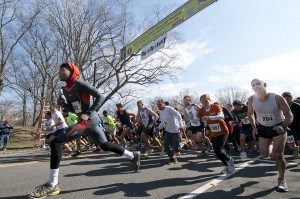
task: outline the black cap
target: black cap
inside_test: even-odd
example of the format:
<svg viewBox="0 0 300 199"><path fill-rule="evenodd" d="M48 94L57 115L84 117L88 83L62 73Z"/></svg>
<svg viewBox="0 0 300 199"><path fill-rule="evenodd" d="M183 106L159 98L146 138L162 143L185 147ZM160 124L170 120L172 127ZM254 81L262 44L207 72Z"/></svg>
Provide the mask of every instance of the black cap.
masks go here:
<svg viewBox="0 0 300 199"><path fill-rule="evenodd" d="M243 103L239 100L234 100L233 105L243 105Z"/></svg>
<svg viewBox="0 0 300 199"><path fill-rule="evenodd" d="M291 93L289 92L283 92L282 95L282 97L292 97Z"/></svg>
<svg viewBox="0 0 300 199"><path fill-rule="evenodd" d="M69 70L70 71L71 71L70 67L68 63L64 63L59 67L61 68L65 68Z"/></svg>
<svg viewBox="0 0 300 199"><path fill-rule="evenodd" d="M103 111L103 115L105 115L109 113L107 112L109 111L105 110Z"/></svg>

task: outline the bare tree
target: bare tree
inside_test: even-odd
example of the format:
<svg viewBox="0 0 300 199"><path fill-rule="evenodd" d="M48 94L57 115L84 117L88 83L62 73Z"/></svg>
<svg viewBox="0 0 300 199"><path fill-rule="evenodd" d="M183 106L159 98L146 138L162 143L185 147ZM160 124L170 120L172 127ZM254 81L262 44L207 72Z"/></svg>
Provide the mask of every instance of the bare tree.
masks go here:
<svg viewBox="0 0 300 199"><path fill-rule="evenodd" d="M6 62L0 66L10 65L9 69L4 72L11 74L6 79L10 87L23 97L22 103L32 103L33 126L37 121L43 100L51 101L59 86L57 75L58 67L62 62L71 61L80 68L83 79L91 83L95 83L96 87L101 89L106 96L104 103L112 99L122 100L130 106L132 99L136 99L136 93L140 91L134 85L143 86L159 83L164 75L176 80L176 72L182 68L173 66L173 62L177 59L177 54L171 53L165 50L141 62L138 52L132 55L125 60L120 60L120 49L146 30L151 24L141 25L137 28L133 25L128 8L130 1L101 1L93 0L87 1L75 0L71 1L65 0L39 1L34 4L26 4L26 8L32 12L25 16L17 8L16 1L5 1L1 5L8 4L13 5L18 14L11 15L11 30L5 29L1 26L1 36L11 31L14 37L6 45L3 41L6 37L2 38L1 45L11 46L9 55L4 50L0 57ZM169 40L167 48L171 49L179 35L173 34ZM22 35L18 36L17 32L13 32L13 28L22 26ZM8 12L3 6L2 23L5 18L3 13L9 14L15 12ZM26 111L27 104L23 104L23 116ZM38 18L36 17L41 9L43 9ZM22 20L16 17L23 15ZM31 97L25 99L29 93ZM42 8L38 5L44 3ZM22 48L16 48L17 44ZM157 20L162 18L157 16ZM36 16L31 18L26 16Z"/></svg>
<svg viewBox="0 0 300 199"><path fill-rule="evenodd" d="M106 95L104 103L116 94L121 92L124 87L128 85L145 85L154 84L161 81L161 77L165 75L175 79L175 73L181 68L173 66L173 62L177 56L176 54L164 53L160 52L160 56L156 56L140 62L138 53L132 55L125 60L120 60L120 49L128 42L135 38L127 38L129 34L126 32L132 32L132 26L128 20L129 16L129 11L127 10L128 2L104 1L98 1L92 0L83 2L79 0L69 1L64 0L62 1L54 1L49 13L49 25L57 37L58 44L63 51L66 59L72 61L79 66L83 78L91 83L93 80L94 68L93 63L96 63L96 87L101 88ZM115 12L120 10L122 12Z"/></svg>
<svg viewBox="0 0 300 199"><path fill-rule="evenodd" d="M10 109L14 108L13 107L14 102L11 100L3 100L1 101L0 102L0 122L4 121L5 119L9 118Z"/></svg>
<svg viewBox="0 0 300 199"><path fill-rule="evenodd" d="M229 87L222 89L218 90L215 94L215 96L217 100L221 105L225 105L229 103L231 103L235 100L239 100L243 102L246 102L249 96L249 94L246 90L236 87Z"/></svg>
<svg viewBox="0 0 300 199"><path fill-rule="evenodd" d="M23 1L19 0L2 0L0 4L0 45L1 50L0 51L0 96L4 86L5 70L12 53L16 47L19 41L24 35L32 26L34 20L39 13L41 9L35 9L38 7L31 7L30 12L26 7ZM26 10L26 12L22 13L22 9Z"/></svg>

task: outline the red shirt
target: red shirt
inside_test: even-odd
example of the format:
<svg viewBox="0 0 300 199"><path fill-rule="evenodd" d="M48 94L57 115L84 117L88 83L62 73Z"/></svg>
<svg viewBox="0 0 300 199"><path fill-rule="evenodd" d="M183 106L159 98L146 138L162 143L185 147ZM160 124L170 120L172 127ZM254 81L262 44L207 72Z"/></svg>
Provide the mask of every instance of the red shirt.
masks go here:
<svg viewBox="0 0 300 199"><path fill-rule="evenodd" d="M208 125L210 128L211 133L211 137L217 137L220 135L225 135L229 134L229 131L225 122L222 118L221 120L210 120L206 121ZM200 118L204 117L205 116L216 116L219 112L223 112L221 107L219 105L211 104L210 110L208 111L205 110L205 107L202 107L198 112L197 117Z"/></svg>

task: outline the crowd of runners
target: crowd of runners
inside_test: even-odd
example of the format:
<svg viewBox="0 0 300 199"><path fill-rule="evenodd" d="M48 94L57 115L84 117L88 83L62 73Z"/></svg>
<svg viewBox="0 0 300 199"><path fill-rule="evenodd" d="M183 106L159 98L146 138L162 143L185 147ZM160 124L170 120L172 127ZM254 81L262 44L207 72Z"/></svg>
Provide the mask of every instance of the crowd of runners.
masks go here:
<svg viewBox="0 0 300 199"><path fill-rule="evenodd" d="M86 82L79 79L80 74L77 67L69 62L61 65L59 73L60 80L65 81L67 85L63 88L64 97L60 97L57 102L64 110L62 115L56 108L56 104L52 103L51 112L47 113L46 122L47 138L46 142L50 148L50 174L47 183L42 185L35 191L27 192L30 198L39 198L56 195L60 192L58 185L58 176L59 166L62 155L63 147L67 150L67 154L75 157L82 154L82 150L87 150L94 147L94 151L110 151L128 158L133 163L135 173L139 171L140 161L140 156L149 156L153 154L158 154L167 158L166 165L177 164L180 155L180 151L189 149L198 152L196 157L201 158L206 157L208 152L213 151L216 157L225 167L219 172L226 175L235 171L234 159L230 156L232 150L240 154L238 158L245 159L251 153L260 154L263 158L272 157L276 162L278 173L278 191L287 192L288 188L284 175L285 169L284 149L286 142L296 159L299 155L300 133L300 105L293 101L291 93L285 92L281 95L266 92L266 82L259 79L252 79L251 85L255 94L249 97L248 102L242 102L238 99L234 100L232 104L227 104L223 106L216 102L212 102L210 94L202 94L194 103L189 95L183 97L184 108L180 111L162 99L156 100L157 111L152 110L144 104L142 100L137 101L137 113L133 113L125 109L121 103L116 104L116 111L109 113L106 109L100 114L96 114L104 98L98 90ZM89 97L95 97L92 104ZM129 144L131 149L136 152L129 151Z"/></svg>

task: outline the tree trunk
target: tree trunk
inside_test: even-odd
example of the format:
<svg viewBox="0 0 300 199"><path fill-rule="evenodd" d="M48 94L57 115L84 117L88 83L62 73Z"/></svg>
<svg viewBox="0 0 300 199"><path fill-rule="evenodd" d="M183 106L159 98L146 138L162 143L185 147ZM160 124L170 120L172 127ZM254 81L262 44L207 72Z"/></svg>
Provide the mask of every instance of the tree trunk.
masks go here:
<svg viewBox="0 0 300 199"><path fill-rule="evenodd" d="M26 92L24 89L23 107L23 120L22 125L25 126L27 125L27 106L26 108L27 102Z"/></svg>

